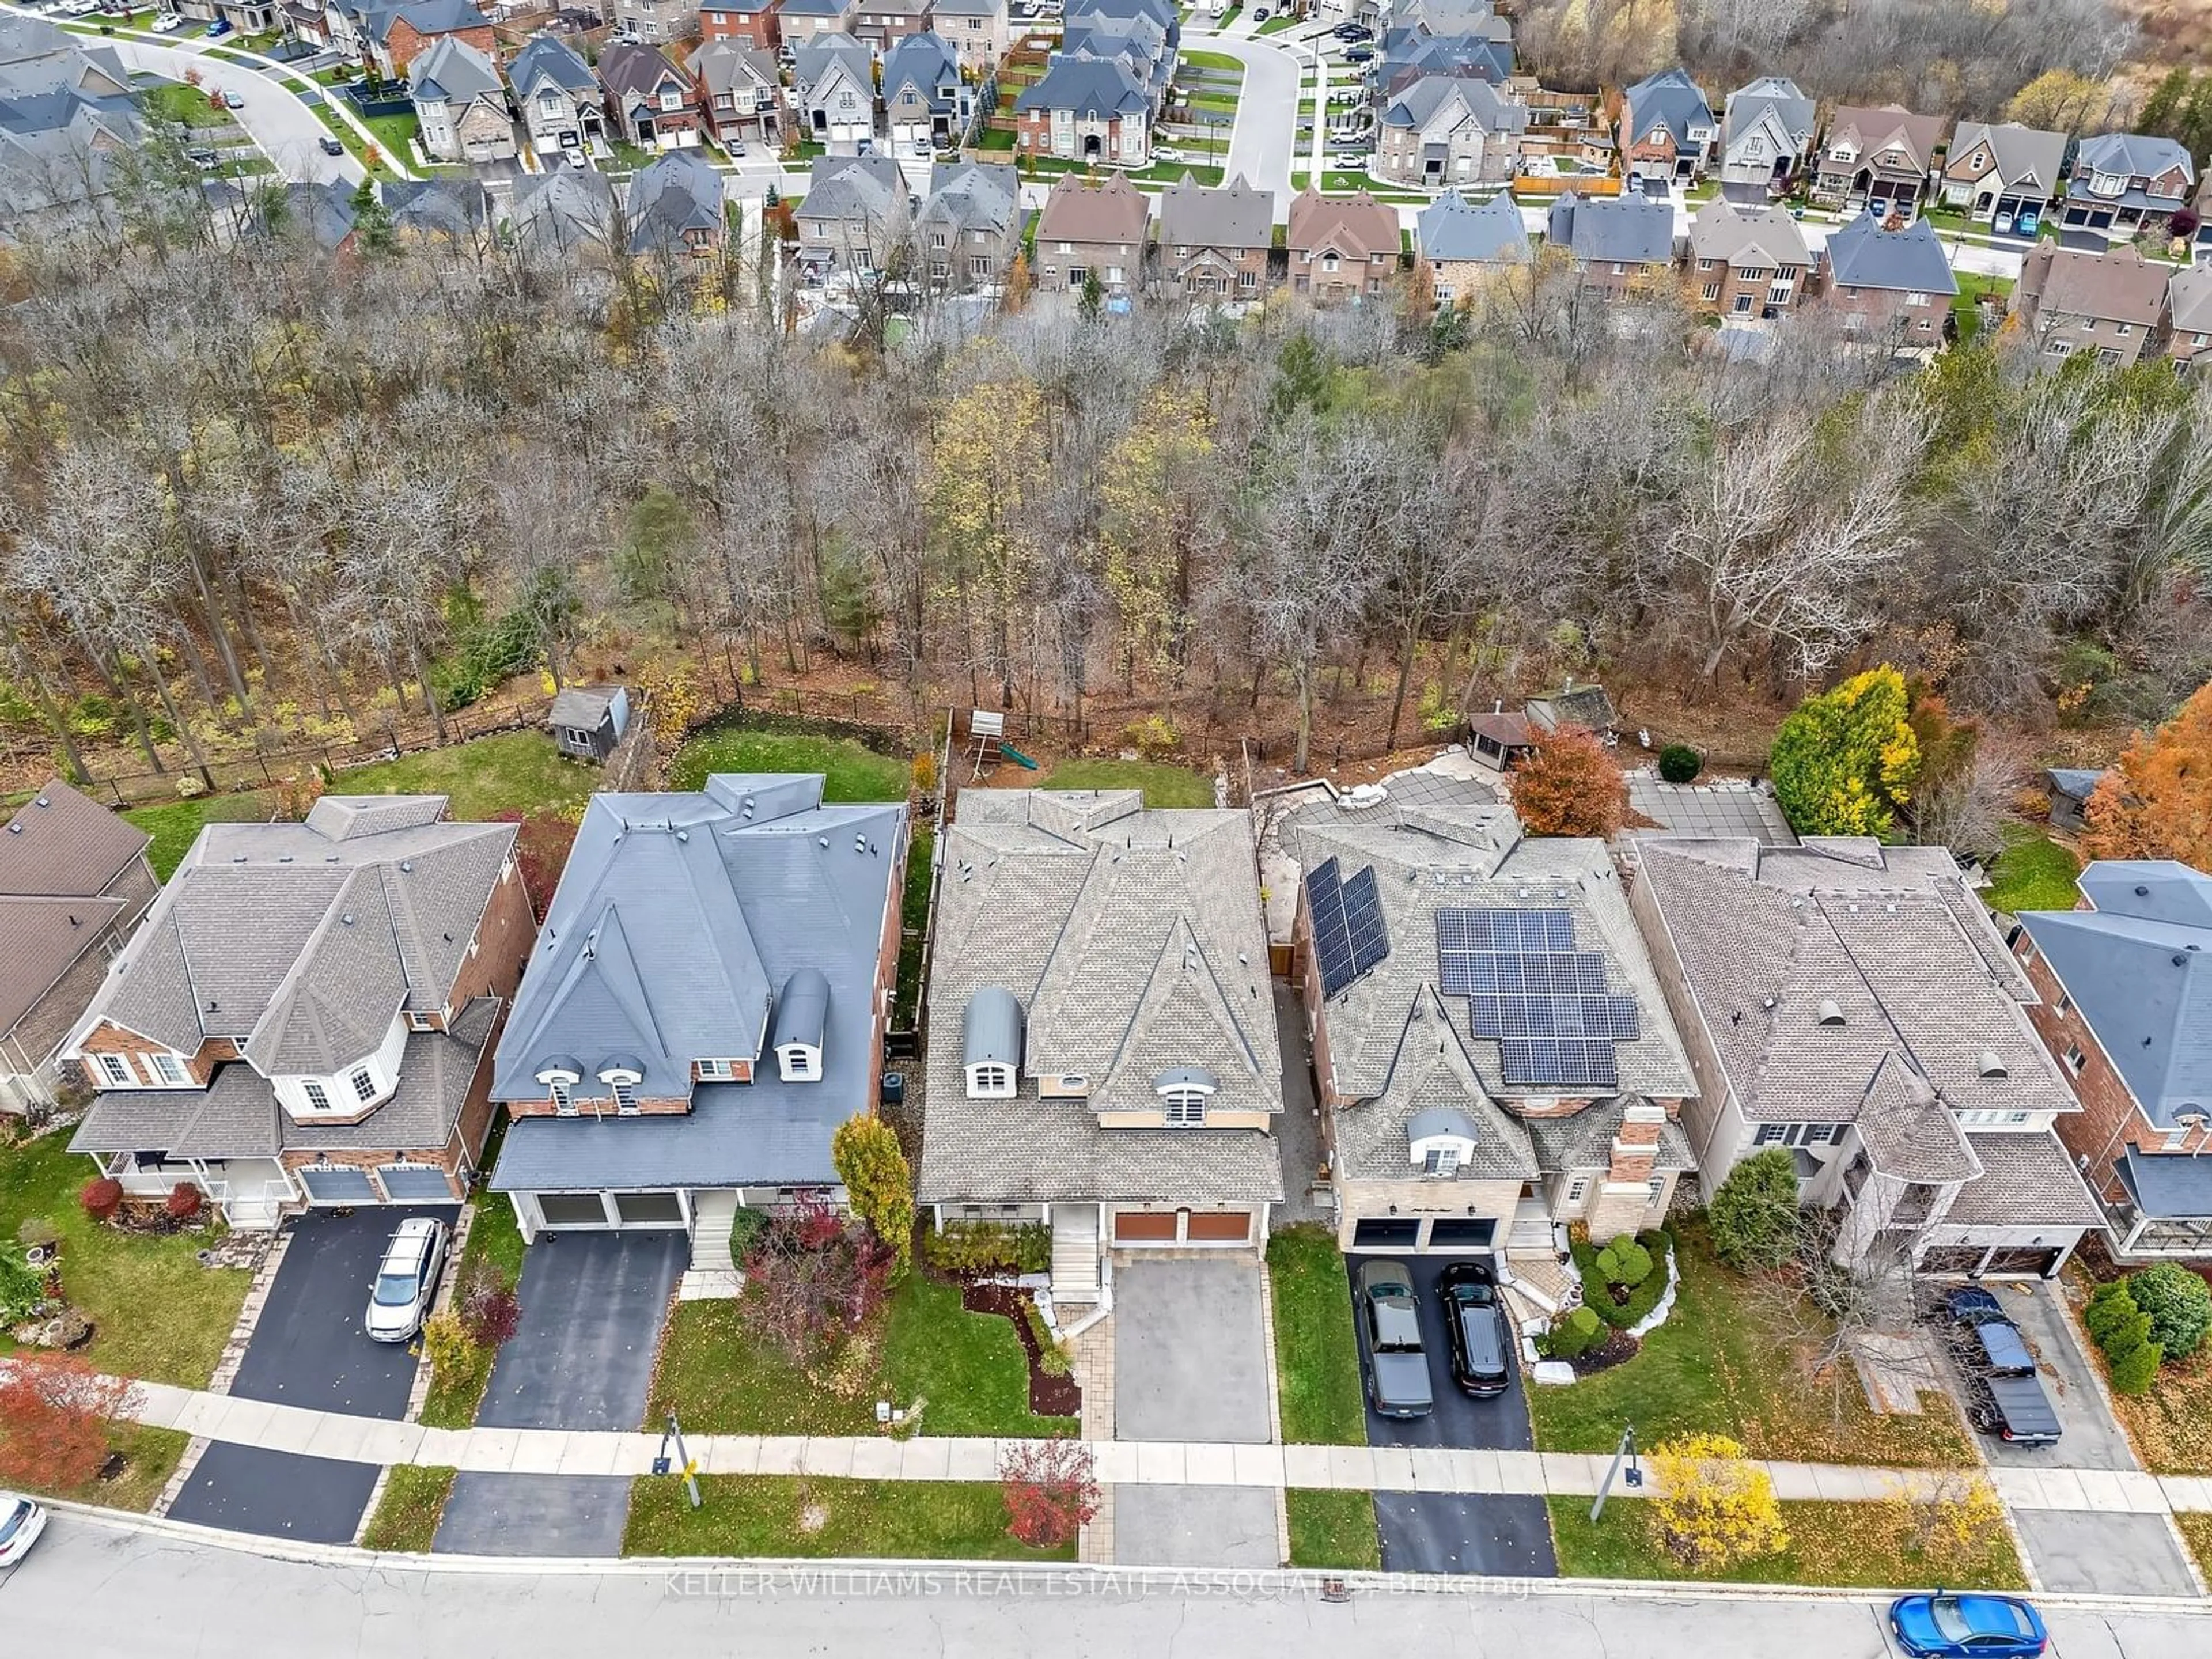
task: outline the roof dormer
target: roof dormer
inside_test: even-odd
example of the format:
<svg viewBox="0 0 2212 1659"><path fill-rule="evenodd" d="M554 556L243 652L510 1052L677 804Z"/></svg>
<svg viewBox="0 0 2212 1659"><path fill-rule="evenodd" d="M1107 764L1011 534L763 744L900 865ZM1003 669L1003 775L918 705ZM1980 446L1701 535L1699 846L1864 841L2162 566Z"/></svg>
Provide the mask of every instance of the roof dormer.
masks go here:
<svg viewBox="0 0 2212 1659"><path fill-rule="evenodd" d="M1012 1098L1017 1091L1023 1048L1023 1010L1012 993L999 986L984 986L972 994L963 1016L963 1065L969 1099Z"/></svg>

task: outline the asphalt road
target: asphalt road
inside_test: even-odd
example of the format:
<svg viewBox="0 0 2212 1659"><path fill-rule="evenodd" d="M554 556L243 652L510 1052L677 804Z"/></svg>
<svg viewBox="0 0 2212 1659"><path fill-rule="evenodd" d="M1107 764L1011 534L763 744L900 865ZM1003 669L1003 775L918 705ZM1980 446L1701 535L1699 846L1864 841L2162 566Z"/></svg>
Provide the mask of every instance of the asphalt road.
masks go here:
<svg viewBox="0 0 2212 1659"><path fill-rule="evenodd" d="M1272 1659L1340 1659L1347 1653L1417 1653L1427 1659L1771 1659L1777 1654L1818 1655L1820 1659L1889 1659L1877 1603L1850 1597L1570 1591L1446 1593L1413 1583L1395 1594L1363 1587L1343 1606L1318 1601L1309 1575L1287 1582L1252 1576L1146 1583L1066 1571L1017 1577L994 1568L938 1568L902 1587L895 1577L848 1571L841 1580L714 1572L441 1571L394 1565L304 1565L63 1514L22 1566L0 1576L0 1613L9 1651L101 1658L143 1653L152 1628L165 1652L221 1652L244 1659L343 1653L358 1659L562 1658L689 1653L770 1656L879 1654L891 1643L957 1657L1049 1653L1099 1659L1258 1652ZM2212 1605L2184 1611L2116 1603L2078 1610L2045 1607L2057 1659L2197 1659L2212 1645Z"/></svg>
<svg viewBox="0 0 2212 1659"><path fill-rule="evenodd" d="M1260 39L1217 34L1193 26L1198 20L1186 21L1182 40L1183 49L1214 52L1239 60L1246 70L1224 166L1224 178L1238 176L1273 193L1278 217L1285 216L1293 196L1290 183L1300 100L1301 53Z"/></svg>

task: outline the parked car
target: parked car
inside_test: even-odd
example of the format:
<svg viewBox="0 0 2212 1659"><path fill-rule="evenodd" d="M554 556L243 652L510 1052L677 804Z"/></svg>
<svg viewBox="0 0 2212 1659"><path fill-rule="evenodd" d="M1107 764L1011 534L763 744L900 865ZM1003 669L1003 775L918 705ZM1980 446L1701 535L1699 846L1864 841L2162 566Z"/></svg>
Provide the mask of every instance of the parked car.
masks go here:
<svg viewBox="0 0 2212 1659"><path fill-rule="evenodd" d="M1403 1263L1385 1259L1363 1262L1356 1275L1361 1316L1365 1322L1370 1353L1369 1390L1374 1410L1386 1417L1412 1419L1429 1415L1435 1403L1421 1336L1419 1308L1409 1271Z"/></svg>
<svg viewBox="0 0 2212 1659"><path fill-rule="evenodd" d="M1355 22L1347 22L1336 27L1333 33L1334 37L1349 44L1372 40L1373 30L1366 26Z"/></svg>
<svg viewBox="0 0 2212 1659"><path fill-rule="evenodd" d="M1266 22L1271 15L1270 9L1263 6L1256 9L1252 15L1255 24Z"/></svg>
<svg viewBox="0 0 2212 1659"><path fill-rule="evenodd" d="M429 1313L446 1257L449 1237L444 1223L432 1217L410 1217L401 1222L387 1244L374 1281L365 1322L368 1335L380 1342L405 1342L413 1338Z"/></svg>
<svg viewBox="0 0 2212 1659"><path fill-rule="evenodd" d="M732 141L728 147L728 154L733 159L744 159L748 154L747 147L742 141Z"/></svg>
<svg viewBox="0 0 2212 1659"><path fill-rule="evenodd" d="M21 1561L44 1530L48 1512L31 1498L0 1490L0 1568L10 1567Z"/></svg>
<svg viewBox="0 0 2212 1659"><path fill-rule="evenodd" d="M2013 1443L2033 1446L2054 1445L2060 1437L2063 1428L2039 1375L2036 1362L2017 1328L2006 1316L1995 1294L1977 1286L1952 1290L1944 1306L1954 1324L1954 1346L1966 1387L1966 1415L1977 1429Z"/></svg>
<svg viewBox="0 0 2212 1659"><path fill-rule="evenodd" d="M214 149L203 147L195 147L186 150L187 159L201 169L212 169L219 165L220 157Z"/></svg>
<svg viewBox="0 0 2212 1659"><path fill-rule="evenodd" d="M862 138L856 141L855 155L860 157L869 157L874 155L874 148L872 140L869 138Z"/></svg>
<svg viewBox="0 0 2212 1659"><path fill-rule="evenodd" d="M572 169L581 170L585 169L588 164L586 155L580 149L571 149L565 151L567 165Z"/></svg>
<svg viewBox="0 0 2212 1659"><path fill-rule="evenodd" d="M1369 62L1376 56L1372 45L1359 43L1349 46L1344 54L1345 59L1348 64L1357 64Z"/></svg>
<svg viewBox="0 0 2212 1659"><path fill-rule="evenodd" d="M150 27L151 33L166 33L174 32L184 27L185 21L180 15L171 13L164 13L158 17Z"/></svg>
<svg viewBox="0 0 2212 1659"><path fill-rule="evenodd" d="M209 24L204 33L204 38L210 40L219 40L232 31L232 25L226 20L219 18Z"/></svg>
<svg viewBox="0 0 2212 1659"><path fill-rule="evenodd" d="M326 134L319 140L319 146L324 155L333 157L341 156L344 154L344 145L336 136Z"/></svg>
<svg viewBox="0 0 2212 1659"><path fill-rule="evenodd" d="M1510 1383L1509 1347L1510 1336L1491 1267L1480 1261L1453 1262L1438 1278L1438 1294L1443 1302L1451 1370L1455 1382L1463 1392L1478 1398L1492 1398L1505 1392Z"/></svg>
<svg viewBox="0 0 2212 1659"><path fill-rule="evenodd" d="M1183 152L1173 145L1155 145L1152 149L1152 159L1156 163L1174 164L1182 163L1186 159Z"/></svg>
<svg viewBox="0 0 2212 1659"><path fill-rule="evenodd" d="M2047 1632L2038 1612L2029 1602L2016 1597L1982 1594L1948 1594L1939 1592L1901 1596L1891 1603L1887 1620L1899 1646L1912 1659L2031 1659L2045 1652Z"/></svg>
<svg viewBox="0 0 2212 1659"><path fill-rule="evenodd" d="M2033 237L2039 233L2040 221L2039 213L2032 209L2022 210L2017 215L2014 224L2014 234L2025 237Z"/></svg>
<svg viewBox="0 0 2212 1659"><path fill-rule="evenodd" d="M232 111L237 111L245 107L245 100L242 96L232 91L222 94L222 100L225 107Z"/></svg>
<svg viewBox="0 0 2212 1659"><path fill-rule="evenodd" d="M1995 234L2002 235L2012 234L2014 227L2014 215L2007 211L1999 211L1993 217L1992 230Z"/></svg>

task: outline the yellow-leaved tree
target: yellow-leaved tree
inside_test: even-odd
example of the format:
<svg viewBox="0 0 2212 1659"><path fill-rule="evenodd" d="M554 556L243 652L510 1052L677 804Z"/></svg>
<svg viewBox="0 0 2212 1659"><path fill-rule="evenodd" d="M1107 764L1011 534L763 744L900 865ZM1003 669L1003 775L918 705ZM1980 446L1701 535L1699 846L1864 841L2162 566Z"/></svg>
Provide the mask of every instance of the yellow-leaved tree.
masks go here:
<svg viewBox="0 0 2212 1659"><path fill-rule="evenodd" d="M1782 1552L1790 1542L1766 1471L1749 1461L1741 1444L1719 1435L1696 1433L1660 1444L1649 1455L1656 1486L1651 1516L1664 1547L1684 1567L1705 1572Z"/></svg>
<svg viewBox="0 0 2212 1659"><path fill-rule="evenodd" d="M1188 621L1195 544L1218 520L1201 506L1206 471L1214 447L1202 392L1167 387L1154 391L1109 453L1099 476L1100 536L1105 555L1105 578L1121 624L1121 652L1125 683L1132 691L1136 666L1164 667L1182 657Z"/></svg>
<svg viewBox="0 0 2212 1659"><path fill-rule="evenodd" d="M1908 800L1923 764L1918 739L1910 721L1911 696L1899 670L1885 664L1847 679L1828 692L1808 697L1784 720L1777 735L1769 762L1777 799L1794 829L1802 835L1886 836L1894 829L1895 808Z"/></svg>
<svg viewBox="0 0 2212 1659"><path fill-rule="evenodd" d="M1002 708L1012 702L1014 645L1037 555L1033 496L1046 476L1048 458L1042 393L1034 381L1011 370L1007 378L981 380L945 406L932 438L926 504L933 558L930 582L933 598L949 604L969 633L965 656L972 669L986 670L999 681Z"/></svg>

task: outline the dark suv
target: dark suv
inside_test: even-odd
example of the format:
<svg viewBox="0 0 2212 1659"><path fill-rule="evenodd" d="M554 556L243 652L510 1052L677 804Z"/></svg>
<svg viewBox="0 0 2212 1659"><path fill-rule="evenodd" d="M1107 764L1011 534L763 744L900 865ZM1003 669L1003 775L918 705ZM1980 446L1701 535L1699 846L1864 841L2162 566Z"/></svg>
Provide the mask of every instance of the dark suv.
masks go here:
<svg viewBox="0 0 2212 1659"><path fill-rule="evenodd" d="M2018 1328L2006 1316L1996 1295L1978 1286L1952 1290L1944 1303L1953 1324L1953 1348L1965 1381L1966 1414L1976 1428L2012 1443L2030 1446L2051 1446L2060 1439L2062 1426L2039 1376L2035 1361Z"/></svg>
<svg viewBox="0 0 2212 1659"><path fill-rule="evenodd" d="M1481 1261L1469 1261L1451 1264L1439 1275L1438 1294L1443 1306L1451 1370L1455 1382L1463 1392L1478 1398L1492 1398L1505 1393L1510 1382L1509 1346L1511 1337L1490 1266Z"/></svg>
<svg viewBox="0 0 2212 1659"><path fill-rule="evenodd" d="M1385 1417L1409 1419L1428 1415L1433 1408L1433 1395L1421 1338L1418 1302L1407 1267L1393 1260L1364 1261L1355 1274L1360 1316L1364 1322L1370 1357L1368 1377L1370 1396L1375 1411Z"/></svg>

